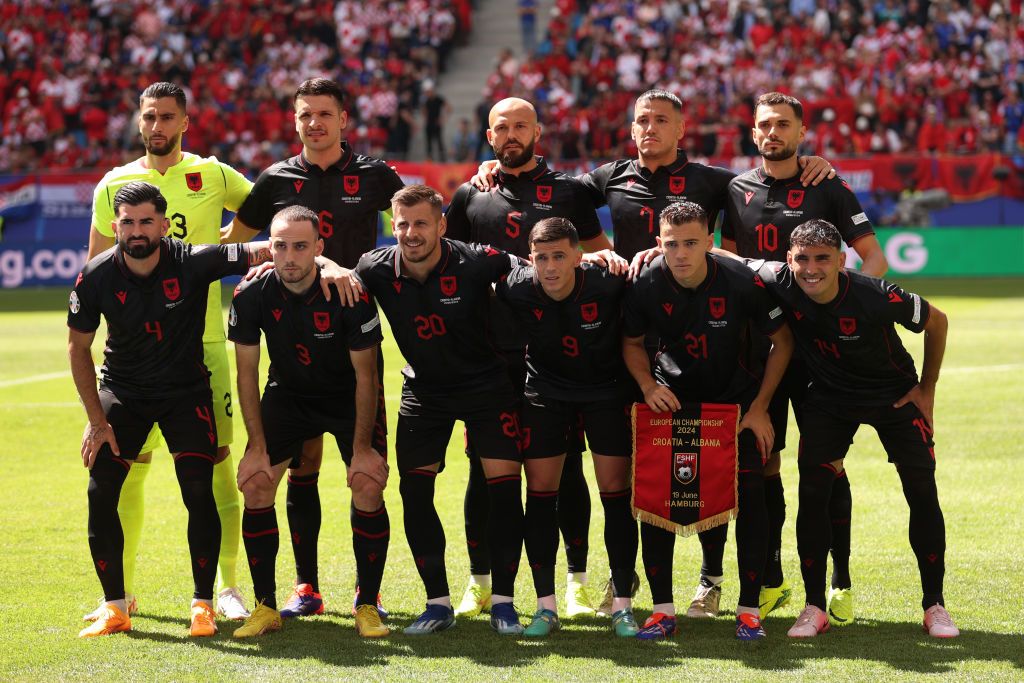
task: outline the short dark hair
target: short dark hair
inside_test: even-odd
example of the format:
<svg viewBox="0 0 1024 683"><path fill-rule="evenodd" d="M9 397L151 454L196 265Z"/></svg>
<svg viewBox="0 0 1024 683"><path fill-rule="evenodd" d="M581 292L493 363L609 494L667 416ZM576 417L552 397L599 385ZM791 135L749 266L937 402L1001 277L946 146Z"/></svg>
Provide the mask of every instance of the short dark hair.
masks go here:
<svg viewBox="0 0 1024 683"><path fill-rule="evenodd" d="M563 217L548 217L537 222L530 231L528 241L531 247L535 244L556 242L564 239L568 239L572 247L576 248L579 244L579 238L578 233L571 221Z"/></svg>
<svg viewBox="0 0 1024 683"><path fill-rule="evenodd" d="M789 248L800 247L830 247L836 249L841 249L842 241L839 231L832 223L822 219L812 219L801 224L792 231L789 241Z"/></svg>
<svg viewBox="0 0 1024 683"><path fill-rule="evenodd" d="M415 184L406 186L396 192L391 199L391 204L406 207L411 207L425 202L429 204L436 212L440 213L443 205L443 197L438 191L431 187L421 184Z"/></svg>
<svg viewBox="0 0 1024 683"><path fill-rule="evenodd" d="M797 120L803 121L803 107L801 102L795 97L776 91L762 94L756 101L754 109L755 115L758 107L763 105L767 106L788 105L792 108L795 116Z"/></svg>
<svg viewBox="0 0 1024 683"><path fill-rule="evenodd" d="M116 216L121 205L136 206L146 203L152 203L159 214L166 215L167 203L158 186L142 181L132 181L120 187L114 195L113 204L113 211Z"/></svg>
<svg viewBox="0 0 1024 683"><path fill-rule="evenodd" d="M660 215L659 224L664 224L678 226L694 222L702 224L706 227L708 224L708 216L704 209L699 205L693 202L687 201L678 201L670 204L663 210Z"/></svg>
<svg viewBox="0 0 1024 683"><path fill-rule="evenodd" d="M678 96L664 89L650 89L637 97L635 106L647 101L657 100L669 102L676 111L682 113L682 103Z"/></svg>
<svg viewBox="0 0 1024 683"><path fill-rule="evenodd" d="M181 111L185 112L187 108L187 97L185 91L179 86L169 82L157 82L148 86L141 94L139 99L140 107L144 98L157 99L170 97L175 99L176 103Z"/></svg>
<svg viewBox="0 0 1024 683"><path fill-rule="evenodd" d="M271 223L280 220L287 222L300 222L307 221L311 223L314 230L319 238L319 228L320 220L317 214L305 206L299 205L292 205L284 208L277 212L273 217Z"/></svg>
<svg viewBox="0 0 1024 683"><path fill-rule="evenodd" d="M299 97L312 96L329 96L335 99L340 109L344 110L345 106L345 93L339 84L332 80L320 77L308 79L300 84L295 93L293 100L293 104Z"/></svg>

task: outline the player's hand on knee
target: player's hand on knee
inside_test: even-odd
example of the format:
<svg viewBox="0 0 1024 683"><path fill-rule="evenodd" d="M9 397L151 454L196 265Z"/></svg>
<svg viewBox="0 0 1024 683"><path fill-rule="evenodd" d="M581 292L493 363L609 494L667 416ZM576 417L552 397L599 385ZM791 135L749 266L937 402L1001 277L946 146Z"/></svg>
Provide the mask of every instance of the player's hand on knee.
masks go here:
<svg viewBox="0 0 1024 683"><path fill-rule="evenodd" d="M933 431L934 427L933 422L934 398L934 386L929 387L922 384L917 384L906 394L893 404L893 408L900 408L909 403L915 405L922 414L927 424L929 430Z"/></svg>
<svg viewBox="0 0 1024 683"><path fill-rule="evenodd" d="M320 283L325 299L329 301L332 295L330 288L331 284L335 286L341 298L341 302L346 306L354 306L359 299L363 291L363 284L353 271L342 267L332 261L321 256L316 259L317 263L321 268L321 279Z"/></svg>
<svg viewBox="0 0 1024 683"><path fill-rule="evenodd" d="M644 392L645 403L655 412L673 412L681 409L681 403L672 391L664 385L657 384Z"/></svg>
<svg viewBox="0 0 1024 683"><path fill-rule="evenodd" d="M243 277L244 281L252 280L273 269L274 265L272 262L268 261L250 268Z"/></svg>
<svg viewBox="0 0 1024 683"><path fill-rule="evenodd" d="M477 173L470 179L470 183L480 191L490 191L496 184L495 180L499 165L497 161L492 160L482 162L478 168Z"/></svg>
<svg viewBox="0 0 1024 683"><path fill-rule="evenodd" d="M250 481L255 477L262 474L268 483L273 482L273 473L268 453L264 447L255 446L251 443L246 446L244 455L239 462L236 480L238 489L244 493Z"/></svg>
<svg viewBox="0 0 1024 683"><path fill-rule="evenodd" d="M653 248L638 252L631 261L627 272L627 279L631 281L638 276L644 265L649 263L662 253L661 247L653 247Z"/></svg>
<svg viewBox="0 0 1024 683"><path fill-rule="evenodd" d="M347 471L347 484L351 489L357 477L367 477L373 480L382 490L386 488L389 470L386 459L373 448L355 450L350 465Z"/></svg>
<svg viewBox="0 0 1024 683"><path fill-rule="evenodd" d="M119 457L120 453L112 427L105 421L97 425L87 423L83 436L81 450L81 454L83 461L83 466L90 470L93 466L97 456L104 444L108 444L114 454Z"/></svg>
<svg viewBox="0 0 1024 683"><path fill-rule="evenodd" d="M753 432L763 465L771 454L774 440L774 430L767 411L759 409L750 409L742 418L738 426L739 432L748 429Z"/></svg>
<svg viewBox="0 0 1024 683"><path fill-rule="evenodd" d="M802 170L800 180L803 186L813 185L816 186L826 179L830 179L836 177L836 172L834 168L826 159L816 156L810 156L808 157L798 157L798 162Z"/></svg>

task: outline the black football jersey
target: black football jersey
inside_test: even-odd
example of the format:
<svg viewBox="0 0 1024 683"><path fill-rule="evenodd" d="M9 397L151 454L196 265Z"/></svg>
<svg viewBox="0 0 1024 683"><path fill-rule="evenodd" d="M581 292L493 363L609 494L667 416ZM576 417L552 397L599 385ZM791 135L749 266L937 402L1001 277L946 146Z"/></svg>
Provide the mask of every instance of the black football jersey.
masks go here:
<svg viewBox="0 0 1024 683"><path fill-rule="evenodd" d="M569 402L619 399L624 396L626 373L621 351L621 306L626 287L624 277L611 275L607 269L590 264L581 264L576 270L575 287L566 299L557 301L549 297L536 279L536 271L532 265L518 267L497 287L498 297L511 308L528 339L526 358L527 370L526 393Z"/></svg>
<svg viewBox="0 0 1024 683"><path fill-rule="evenodd" d="M241 244L213 245L191 245L172 238L162 238L160 245L160 259L156 268L147 278L139 278L129 271L119 244L95 257L83 269L70 296L67 326L82 332L95 332L102 317L106 319L108 332L100 378L100 386L109 388L122 397L163 398L186 395L208 385L209 373L204 363L202 339L210 283L226 276L244 274L250 266L250 246Z"/></svg>
<svg viewBox="0 0 1024 683"><path fill-rule="evenodd" d="M903 345L894 327L897 323L916 334L922 332L928 320L930 309L928 302L917 294L907 292L895 284L854 271L841 271L839 277L839 295L829 304L817 304L803 293L786 263L756 261L749 262L773 296L781 303L793 332L797 349L811 377L811 388L816 395L860 405L890 405L919 383L914 361Z"/></svg>
<svg viewBox="0 0 1024 683"><path fill-rule="evenodd" d="M293 395L317 398L330 398L354 403L356 379L349 352L377 346L382 340L381 327L374 300L366 290L354 306L345 306L336 291L329 302L324 298L318 273L311 287L304 294L294 294L284 287L275 271L269 271L260 277L242 283L236 289L229 314L228 338L237 344L259 345L261 334L265 335L270 362L268 384Z"/></svg>
<svg viewBox="0 0 1024 683"><path fill-rule="evenodd" d="M772 335L785 323L782 312L758 278L741 261L707 253L707 277L696 289L687 289L678 284L660 255L642 272L626 295L624 310L624 334L628 337L639 337L653 331L660 339L654 370L656 381L670 387L680 401L735 403L747 404L756 396L760 382L752 340L754 334Z"/></svg>
<svg viewBox="0 0 1024 683"><path fill-rule="evenodd" d="M343 153L339 161L325 169L311 163L301 154L273 164L259 175L248 197L238 211L238 219L253 229L266 230L277 212L289 206L301 205L319 214L320 234L325 243L324 256L347 268L353 268L361 255L375 248L377 238L378 212L389 210L392 196L405 185L397 173L382 160L354 153L347 143L342 143Z"/></svg>

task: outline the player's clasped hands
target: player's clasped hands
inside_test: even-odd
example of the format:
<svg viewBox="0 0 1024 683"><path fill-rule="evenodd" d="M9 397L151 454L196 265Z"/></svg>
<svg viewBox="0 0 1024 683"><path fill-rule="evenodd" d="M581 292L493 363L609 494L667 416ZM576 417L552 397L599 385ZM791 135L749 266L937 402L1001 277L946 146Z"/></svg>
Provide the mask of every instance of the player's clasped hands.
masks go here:
<svg viewBox="0 0 1024 683"><path fill-rule="evenodd" d="M98 425L87 423L82 440L81 453L84 467L91 469L99 452L104 444L109 444L115 456L119 456L120 452L111 426L105 421Z"/></svg>

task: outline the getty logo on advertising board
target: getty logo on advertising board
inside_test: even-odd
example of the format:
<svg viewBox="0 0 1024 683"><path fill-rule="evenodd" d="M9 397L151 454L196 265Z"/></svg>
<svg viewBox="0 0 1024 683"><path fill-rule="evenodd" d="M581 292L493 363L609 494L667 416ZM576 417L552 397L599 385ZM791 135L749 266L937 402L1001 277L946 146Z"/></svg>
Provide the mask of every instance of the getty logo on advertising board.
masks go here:
<svg viewBox="0 0 1024 683"><path fill-rule="evenodd" d="M884 239L883 250L891 272L902 274L915 274L925 270L929 260L929 253L923 234L912 232L895 232ZM847 267L860 268L861 260L855 251L848 245L844 245Z"/></svg>
<svg viewBox="0 0 1024 683"><path fill-rule="evenodd" d="M0 251L0 285L4 288L14 288L24 286L71 285L77 275L86 263L87 250L72 248L45 248L25 247L23 248L10 248Z"/></svg>

